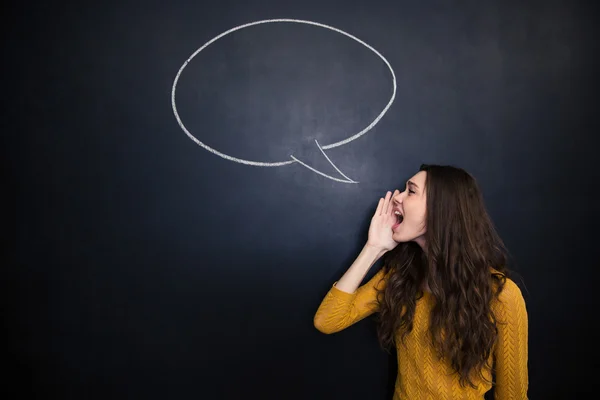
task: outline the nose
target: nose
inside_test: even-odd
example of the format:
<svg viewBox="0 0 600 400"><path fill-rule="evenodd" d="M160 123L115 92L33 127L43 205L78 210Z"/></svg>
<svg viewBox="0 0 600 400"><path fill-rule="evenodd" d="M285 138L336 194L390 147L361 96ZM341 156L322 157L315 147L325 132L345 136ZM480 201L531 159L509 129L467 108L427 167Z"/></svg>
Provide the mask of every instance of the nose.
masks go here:
<svg viewBox="0 0 600 400"><path fill-rule="evenodd" d="M404 192L400 192L399 190L396 190L393 195L392 199L395 204L401 204L403 200L404 196Z"/></svg>

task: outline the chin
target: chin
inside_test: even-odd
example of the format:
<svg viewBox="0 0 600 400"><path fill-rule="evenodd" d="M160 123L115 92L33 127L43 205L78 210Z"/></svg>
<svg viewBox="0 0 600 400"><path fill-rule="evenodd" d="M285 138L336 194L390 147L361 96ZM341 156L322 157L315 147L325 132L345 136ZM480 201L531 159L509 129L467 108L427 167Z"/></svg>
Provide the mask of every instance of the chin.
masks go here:
<svg viewBox="0 0 600 400"><path fill-rule="evenodd" d="M400 243L404 243L413 241L419 243L420 239L422 239L422 235L414 235L410 236L395 232L394 234L393 232L392 238L395 242Z"/></svg>
<svg viewBox="0 0 600 400"><path fill-rule="evenodd" d="M396 233L395 232L392 236L392 238L395 242L400 243L408 242L409 241L413 239L407 238L403 235Z"/></svg>

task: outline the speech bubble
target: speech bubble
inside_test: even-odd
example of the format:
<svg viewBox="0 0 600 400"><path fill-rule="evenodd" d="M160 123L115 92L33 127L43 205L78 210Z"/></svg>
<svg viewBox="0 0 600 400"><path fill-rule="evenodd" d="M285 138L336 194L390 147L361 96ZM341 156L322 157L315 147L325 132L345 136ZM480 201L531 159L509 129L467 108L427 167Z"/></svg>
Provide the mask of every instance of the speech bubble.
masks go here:
<svg viewBox="0 0 600 400"><path fill-rule="evenodd" d="M332 180L345 183L359 183L347 177L330 159L324 151L347 144L362 136L371 130L382 118L391 106L395 99L397 86L394 70L388 61L381 53L371 46L355 36L340 29L320 23L311 21L295 19L268 19L248 23L234 27L214 37L197 49L183 64L180 68L175 78L172 86L171 99L173 112L179 125L186 135L198 145L212 153L227 160L242 164L261 167L278 167L297 163L320 175ZM289 155L291 159L277 162L267 162L243 159L226 154L215 149L201 141L190 132L183 123L177 109L175 97L178 82L182 73L186 67L199 53L218 40L236 31L253 26L268 23L293 23L310 25L330 30L341 34L359 43L367 48L374 53L385 63L391 74L393 87L391 98L383 109L372 122L360 131L342 140L337 141L333 143L322 145L315 139L315 146L324 157L344 179L334 177L316 169L307 163L302 161L293 155Z"/></svg>

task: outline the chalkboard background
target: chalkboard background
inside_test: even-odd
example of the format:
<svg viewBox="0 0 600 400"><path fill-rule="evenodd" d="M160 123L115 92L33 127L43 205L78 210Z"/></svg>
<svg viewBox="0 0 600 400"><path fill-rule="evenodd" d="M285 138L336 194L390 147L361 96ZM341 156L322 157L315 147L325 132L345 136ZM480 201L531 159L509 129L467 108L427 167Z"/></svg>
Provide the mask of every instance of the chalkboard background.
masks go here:
<svg viewBox="0 0 600 400"><path fill-rule="evenodd" d="M15 3L3 11L2 158L5 172L2 289L5 342L3 389L14 392L9 398L110 399L390 399L396 369L394 358L378 348L372 317L336 335L322 335L313 326L313 314L331 284L347 269L366 239L367 225L379 197L400 186L423 162L458 165L473 173L480 182L490 212L513 255L516 279L526 298L530 321L530 397L536 399L570 399L591 389L587 384L598 375L586 362L594 345L589 323L593 308L589 253L593 248L592 189L598 178L591 135L598 132L593 41L595 26L593 8L576 1L266 1L214 2L122 0L117 2ZM197 145L179 126L171 105L171 91L176 74L191 54L210 39L235 26L270 18L294 18L322 23L344 30L374 47L390 62L396 74L397 92L392 106L371 131L352 142L325 152L339 169L359 184L335 182L296 163L280 167L256 167L225 160ZM338 177L313 144L341 140L369 125L392 96L393 80L383 61L359 43L326 29L300 24L270 24L243 29L220 39L192 60L181 75L176 96L181 119L200 141L235 157L266 162L286 161L293 154Z"/></svg>

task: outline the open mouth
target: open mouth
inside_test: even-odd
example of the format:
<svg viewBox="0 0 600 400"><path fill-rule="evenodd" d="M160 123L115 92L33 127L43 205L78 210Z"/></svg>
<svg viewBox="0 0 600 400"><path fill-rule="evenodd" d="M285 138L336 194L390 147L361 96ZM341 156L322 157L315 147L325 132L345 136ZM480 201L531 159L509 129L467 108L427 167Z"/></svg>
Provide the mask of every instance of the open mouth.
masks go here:
<svg viewBox="0 0 600 400"><path fill-rule="evenodd" d="M403 221L404 217L397 209L394 213L396 217L396 223L393 225L392 229L394 229L400 225Z"/></svg>

